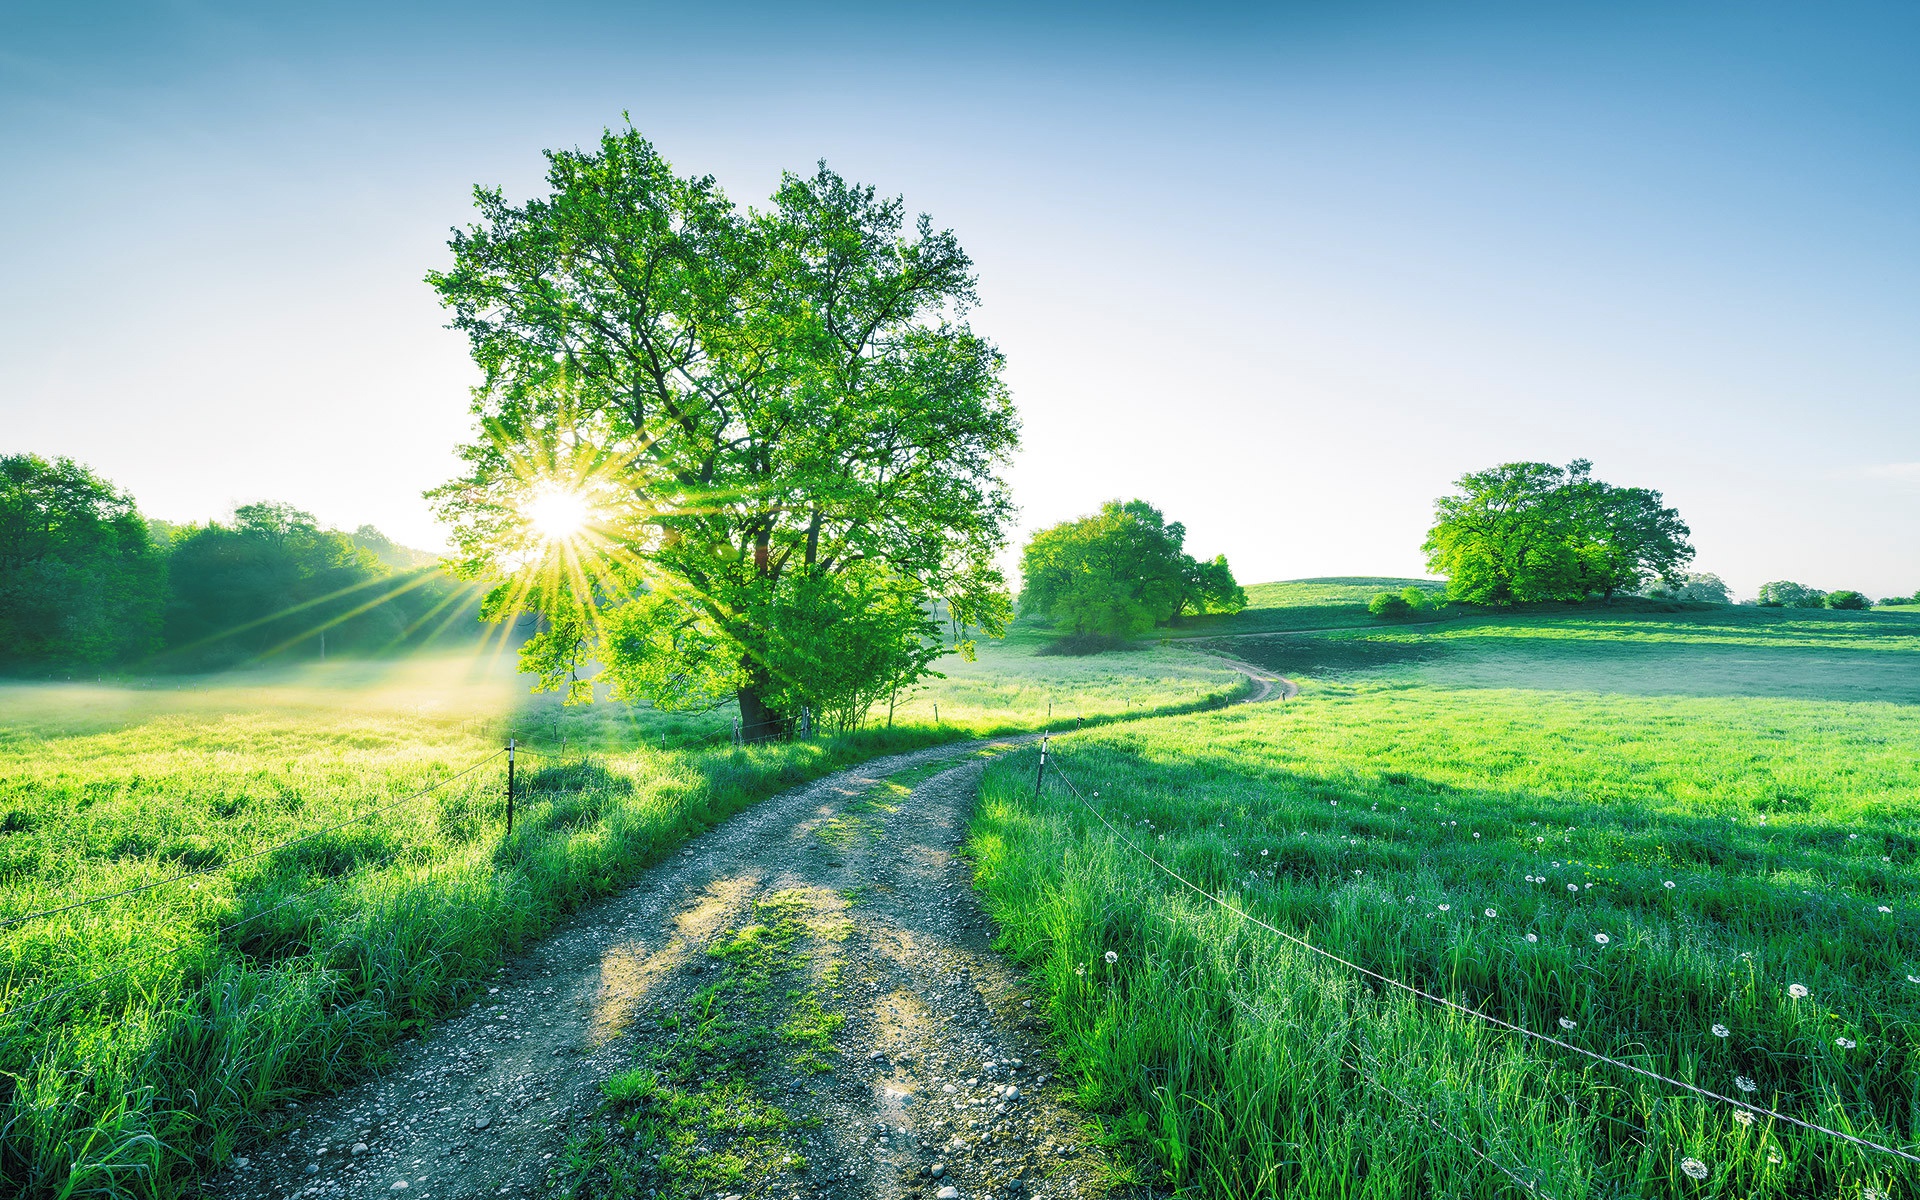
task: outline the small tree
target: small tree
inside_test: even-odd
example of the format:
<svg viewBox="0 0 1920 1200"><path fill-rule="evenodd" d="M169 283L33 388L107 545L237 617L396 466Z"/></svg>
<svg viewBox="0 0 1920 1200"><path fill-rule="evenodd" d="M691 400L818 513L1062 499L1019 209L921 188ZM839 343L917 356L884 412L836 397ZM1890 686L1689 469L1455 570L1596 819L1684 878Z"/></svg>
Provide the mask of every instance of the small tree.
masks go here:
<svg viewBox="0 0 1920 1200"><path fill-rule="evenodd" d="M1866 595L1858 591L1842 589L1826 594L1825 604L1828 609L1859 611L1872 607Z"/></svg>
<svg viewBox="0 0 1920 1200"><path fill-rule="evenodd" d="M1578 601L1595 594L1610 598L1617 591L1632 591L1655 577L1673 582L1694 552L1687 540L1690 532L1675 510L1664 506L1661 493L1649 489L1616 487L1591 478L1589 461L1577 459L1564 468L1536 462L1509 463L1459 478L1457 493L1435 501L1435 520L1423 545L1430 569L1449 578L1449 594L1460 600L1495 605L1547 600Z"/></svg>
<svg viewBox="0 0 1920 1200"><path fill-rule="evenodd" d="M1761 585L1758 591L1757 598L1759 605L1767 607L1824 608L1826 593L1792 581L1772 581Z"/></svg>
<svg viewBox="0 0 1920 1200"><path fill-rule="evenodd" d="M1166 522L1162 513L1142 500L1106 502L1100 512L1036 532L1023 552L1021 608L1045 616L1075 633L1128 637L1179 619L1185 612L1234 612L1245 606L1245 593L1234 579L1224 555L1202 563L1184 552L1184 526Z"/></svg>

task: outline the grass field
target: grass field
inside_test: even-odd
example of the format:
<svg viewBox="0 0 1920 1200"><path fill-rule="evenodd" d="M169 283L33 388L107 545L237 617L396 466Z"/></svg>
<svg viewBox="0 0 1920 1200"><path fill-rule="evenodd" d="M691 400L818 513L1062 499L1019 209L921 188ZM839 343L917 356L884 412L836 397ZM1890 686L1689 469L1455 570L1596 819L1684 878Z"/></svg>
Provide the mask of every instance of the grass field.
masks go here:
<svg viewBox="0 0 1920 1200"><path fill-rule="evenodd" d="M1611 1057L1899 1148L1920 1153L1920 813L1920 619L1904 615L1717 609L1697 613L1518 616L1344 635L1234 639L1231 648L1304 683L1292 702L1108 727L1056 742L1056 763L1140 848L1273 925L1388 976ZM1034 799L1030 753L990 767L973 839L981 881L1007 941L1044 986L1072 1079L1115 1137L1142 1145L1166 1180L1211 1196L1914 1196L1913 1165L1737 1110L1413 1000L1223 910L1159 873L1056 785Z"/></svg>
<svg viewBox="0 0 1920 1200"><path fill-rule="evenodd" d="M0 1191L35 1196L178 1196L204 1168L284 1120L286 1100L334 1088L375 1068L393 1044L459 1004L466 990L575 906L616 889L687 836L774 791L869 756L978 732L1043 726L1050 696L1073 697L1058 719L1217 704L1243 681L1207 655L1163 648L1091 659L1036 658L1018 636L933 682L885 728L809 743L729 748L730 712L668 714L607 704L569 709L534 696L498 660L430 659L124 685L0 685L0 1029ZM510 733L555 758L522 751L515 833L505 837L503 741ZM202 869L206 874L36 921L11 918ZM296 845L262 856L259 849L324 830Z"/></svg>
<svg viewBox="0 0 1920 1200"><path fill-rule="evenodd" d="M1398 592L1407 587L1416 587L1437 598L1443 594L1444 585L1436 580L1392 577L1325 577L1251 585L1245 588L1249 605L1239 613L1187 617L1177 626L1155 631L1162 638L1176 639L1287 630L1357 627L1381 624L1367 610L1367 602L1380 591ZM1446 613L1423 613L1415 620L1432 620Z"/></svg>

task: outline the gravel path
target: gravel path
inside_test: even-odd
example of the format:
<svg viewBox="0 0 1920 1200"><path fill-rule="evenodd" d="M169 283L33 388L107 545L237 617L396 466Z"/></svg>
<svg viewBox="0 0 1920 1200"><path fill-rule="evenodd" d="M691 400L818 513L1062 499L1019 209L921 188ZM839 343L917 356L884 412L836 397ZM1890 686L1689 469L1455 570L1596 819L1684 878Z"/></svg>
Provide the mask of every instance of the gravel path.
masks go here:
<svg viewBox="0 0 1920 1200"><path fill-rule="evenodd" d="M204 1190L213 1197L551 1196L562 1183L581 1195L895 1198L969 1200L1130 1194L1126 1170L1085 1142L1082 1117L1066 1102L1020 975L989 948L993 930L978 906L962 850L984 761L1031 738L945 746L877 760L775 796L689 843L675 859L645 872L627 892L583 911L494 981L483 1001L400 1049L395 1066L369 1083L286 1112L293 1131L232 1164ZM730 997L812 1004L831 1047L823 1057L765 1055L767 1028L734 1030L733 1044L757 1031L764 1046L747 1065L702 1057L731 1089L719 1106L740 1119L710 1118L681 1161L709 1164L674 1177L657 1155L635 1149L651 1126L631 1115L623 1125L606 1111L604 1083L642 1063L683 1072L693 1022ZM747 991L743 937L779 924L796 932L790 956L771 955L779 986ZM1260 685L1250 701L1293 692L1284 679L1235 663ZM727 1162L747 1162L724 1187L710 1182ZM695 1077L685 1089L718 1088L721 1080ZM668 1120L665 1102L633 1111Z"/></svg>

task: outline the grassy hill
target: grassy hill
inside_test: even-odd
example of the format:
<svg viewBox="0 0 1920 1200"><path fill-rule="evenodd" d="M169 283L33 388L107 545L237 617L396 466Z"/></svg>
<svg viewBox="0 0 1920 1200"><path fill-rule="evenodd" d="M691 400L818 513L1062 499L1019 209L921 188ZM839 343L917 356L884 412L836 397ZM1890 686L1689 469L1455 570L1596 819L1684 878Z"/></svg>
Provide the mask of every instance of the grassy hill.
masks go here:
<svg viewBox="0 0 1920 1200"><path fill-rule="evenodd" d="M1246 589L1249 606L1237 614L1217 614L1185 618L1179 625L1157 632L1165 638L1188 638L1271 631L1343 627L1378 623L1367 611L1366 604L1376 593L1415 587L1439 596L1445 585L1436 580L1387 577L1324 577L1249 585Z"/></svg>
<svg viewBox="0 0 1920 1200"><path fill-rule="evenodd" d="M1443 1011L1270 932L1187 889L1144 859L1141 850L1256 917L1373 971L1595 1052L1887 1145L1911 1150L1920 1136L1920 905L1920 615L1719 608L1695 612L1539 613L1327 634L1237 638L1216 645L1291 674L1304 690L1291 702L1109 727L1056 741L1056 765L1136 848L1058 785L1035 800L1029 754L990 767L972 843L1006 944L1026 961L1042 989L1075 1086L1115 1136L1141 1146L1171 1183L1209 1194L1367 1197L1907 1195L1911 1164L1764 1117Z"/></svg>

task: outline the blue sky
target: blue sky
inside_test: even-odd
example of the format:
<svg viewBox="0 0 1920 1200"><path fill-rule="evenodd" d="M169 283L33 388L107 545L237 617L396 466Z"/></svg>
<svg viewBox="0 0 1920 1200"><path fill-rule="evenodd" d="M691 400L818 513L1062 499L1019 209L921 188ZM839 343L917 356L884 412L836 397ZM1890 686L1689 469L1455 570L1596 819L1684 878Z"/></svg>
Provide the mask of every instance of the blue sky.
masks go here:
<svg viewBox="0 0 1920 1200"><path fill-rule="evenodd" d="M130 489L154 516L201 520L261 496L289 500L348 527L368 520L419 546L439 539L418 493L452 474L473 373L424 284L478 182L524 198L540 185L541 148L588 142L625 112L685 171L711 172L743 204L821 157L957 230L981 269L979 325L1004 348L1027 439L1012 479L1029 528L1139 494L1188 524L1192 550L1228 553L1242 579L1416 571L1431 500L1458 474L1503 460L1592 458L1602 479L1661 488L1694 527L1699 563L1747 593L1767 578L1883 593L1920 587L1920 7L1908 5L1310 4L1249 8L967 6L933 13L842 6L324 5L274 15L264 5L172 4L0 10L0 450L72 454Z"/></svg>

